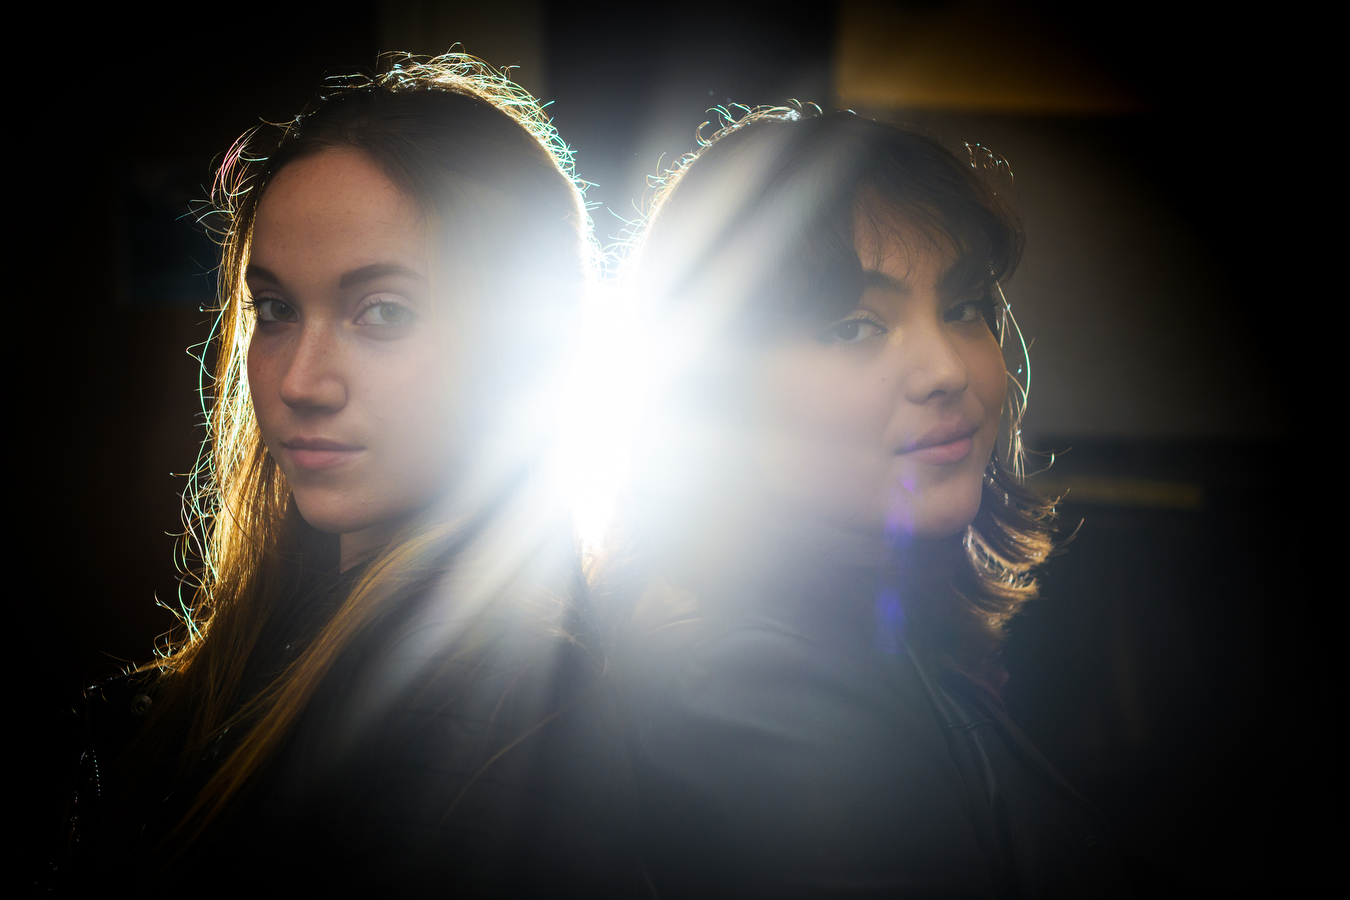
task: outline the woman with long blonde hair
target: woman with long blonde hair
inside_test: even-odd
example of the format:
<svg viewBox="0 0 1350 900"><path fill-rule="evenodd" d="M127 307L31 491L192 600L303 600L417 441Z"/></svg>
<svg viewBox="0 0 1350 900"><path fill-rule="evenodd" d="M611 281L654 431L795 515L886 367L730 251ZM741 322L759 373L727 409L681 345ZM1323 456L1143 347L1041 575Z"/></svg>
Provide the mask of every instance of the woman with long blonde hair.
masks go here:
<svg viewBox="0 0 1350 900"><path fill-rule="evenodd" d="M183 626L152 663L90 689L91 748L84 756L62 867L69 880L147 888L159 876L196 870L233 886L501 892L547 885L551 893L604 894L624 884L625 792L580 582L568 517L546 478L558 380L594 264L588 219L567 150L532 96L471 56L452 54L430 60L402 59L386 75L330 80L315 106L281 129L250 132L227 153L215 183L211 223L223 237L212 375L203 389L210 432L188 499L190 518L185 555L197 584L182 606Z"/></svg>

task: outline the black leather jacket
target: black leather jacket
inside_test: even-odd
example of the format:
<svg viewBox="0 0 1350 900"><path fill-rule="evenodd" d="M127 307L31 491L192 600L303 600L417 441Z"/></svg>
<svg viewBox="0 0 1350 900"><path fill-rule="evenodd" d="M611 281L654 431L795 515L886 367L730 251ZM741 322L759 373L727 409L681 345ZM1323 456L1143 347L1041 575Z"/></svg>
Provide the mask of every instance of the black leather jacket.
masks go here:
<svg viewBox="0 0 1350 900"><path fill-rule="evenodd" d="M105 799L118 793L119 758L153 704L154 686L142 678L119 677L91 688L88 707L89 745L83 757L58 864L57 892L81 895L123 887L141 891L171 879L186 879L198 894L289 893L502 896L630 897L647 894L631 839L635 829L631 778L614 709L593 657L571 640L549 638L497 653L458 659L434 635L436 624L414 616L372 651L333 674L310 704L286 749L222 827L178 858L159 845L229 746L227 741L187 782L155 783L130 800L131 810L111 825Z"/></svg>
<svg viewBox="0 0 1350 900"><path fill-rule="evenodd" d="M851 617L829 609L806 614L761 609L663 627L635 644L624 667L634 687L625 704L638 786L644 858L660 896L1047 898L1124 896L1124 879L1099 814L1064 782L1008 718L997 698L956 672L937 670L899 642L876 642L870 614Z"/></svg>

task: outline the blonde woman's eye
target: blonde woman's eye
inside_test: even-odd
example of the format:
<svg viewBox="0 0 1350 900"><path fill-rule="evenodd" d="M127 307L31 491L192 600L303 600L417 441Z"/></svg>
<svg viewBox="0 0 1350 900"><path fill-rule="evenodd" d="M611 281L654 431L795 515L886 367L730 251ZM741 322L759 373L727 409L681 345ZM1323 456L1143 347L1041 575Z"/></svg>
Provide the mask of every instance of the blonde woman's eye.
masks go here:
<svg viewBox="0 0 1350 900"><path fill-rule="evenodd" d="M294 308L278 298L263 297L254 299L251 304L259 322L287 322L296 320L296 314Z"/></svg>
<svg viewBox="0 0 1350 900"><path fill-rule="evenodd" d="M360 314L357 320L358 324L384 327L398 326L407 324L413 317L412 311L404 304L390 300L380 300L366 307Z"/></svg>
<svg viewBox="0 0 1350 900"><path fill-rule="evenodd" d="M821 333L819 339L822 343L833 344L856 344L885 333L886 329L882 324L870 318L862 317L852 317L834 324Z"/></svg>

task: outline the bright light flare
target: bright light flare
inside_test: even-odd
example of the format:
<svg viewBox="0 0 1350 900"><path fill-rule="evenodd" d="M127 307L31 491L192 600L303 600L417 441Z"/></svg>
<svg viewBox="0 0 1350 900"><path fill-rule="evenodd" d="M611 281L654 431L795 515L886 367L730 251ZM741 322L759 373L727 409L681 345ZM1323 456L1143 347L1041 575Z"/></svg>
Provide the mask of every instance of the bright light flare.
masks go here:
<svg viewBox="0 0 1350 900"><path fill-rule="evenodd" d="M620 493L628 482L632 449L651 372L649 345L642 305L607 282L594 286L583 302L581 329L562 395L556 477L571 511L586 565L599 558L614 519Z"/></svg>
<svg viewBox="0 0 1350 900"><path fill-rule="evenodd" d="M659 518L673 514L682 496L706 475L707 464L725 455L728 424L714 413L719 398L708 394L728 389L714 377L720 372L733 372L744 351L731 336L749 298L779 261L782 248L795 246L846 166L824 167L825 177L793 186L746 222L744 212L761 192L778 145L731 160L723 176L702 187L685 188L686 197L701 213L667 223L658 254L648 245L629 261L622 279L596 285L583 303L581 331L561 400L555 479L571 509L585 564L590 565L602 556L622 496L629 488L641 494L644 515Z"/></svg>

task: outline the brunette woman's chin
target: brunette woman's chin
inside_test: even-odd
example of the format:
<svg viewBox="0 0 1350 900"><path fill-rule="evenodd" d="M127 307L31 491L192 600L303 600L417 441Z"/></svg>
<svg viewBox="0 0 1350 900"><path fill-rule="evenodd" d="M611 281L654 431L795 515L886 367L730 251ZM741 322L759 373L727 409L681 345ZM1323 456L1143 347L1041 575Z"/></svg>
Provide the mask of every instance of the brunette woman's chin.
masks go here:
<svg viewBox="0 0 1350 900"><path fill-rule="evenodd" d="M978 513L983 496L981 472L974 477L954 478L921 487L915 491L896 490L891 494L889 507L883 515L883 526L892 544L898 545L916 541L942 540L962 533L974 520Z"/></svg>

